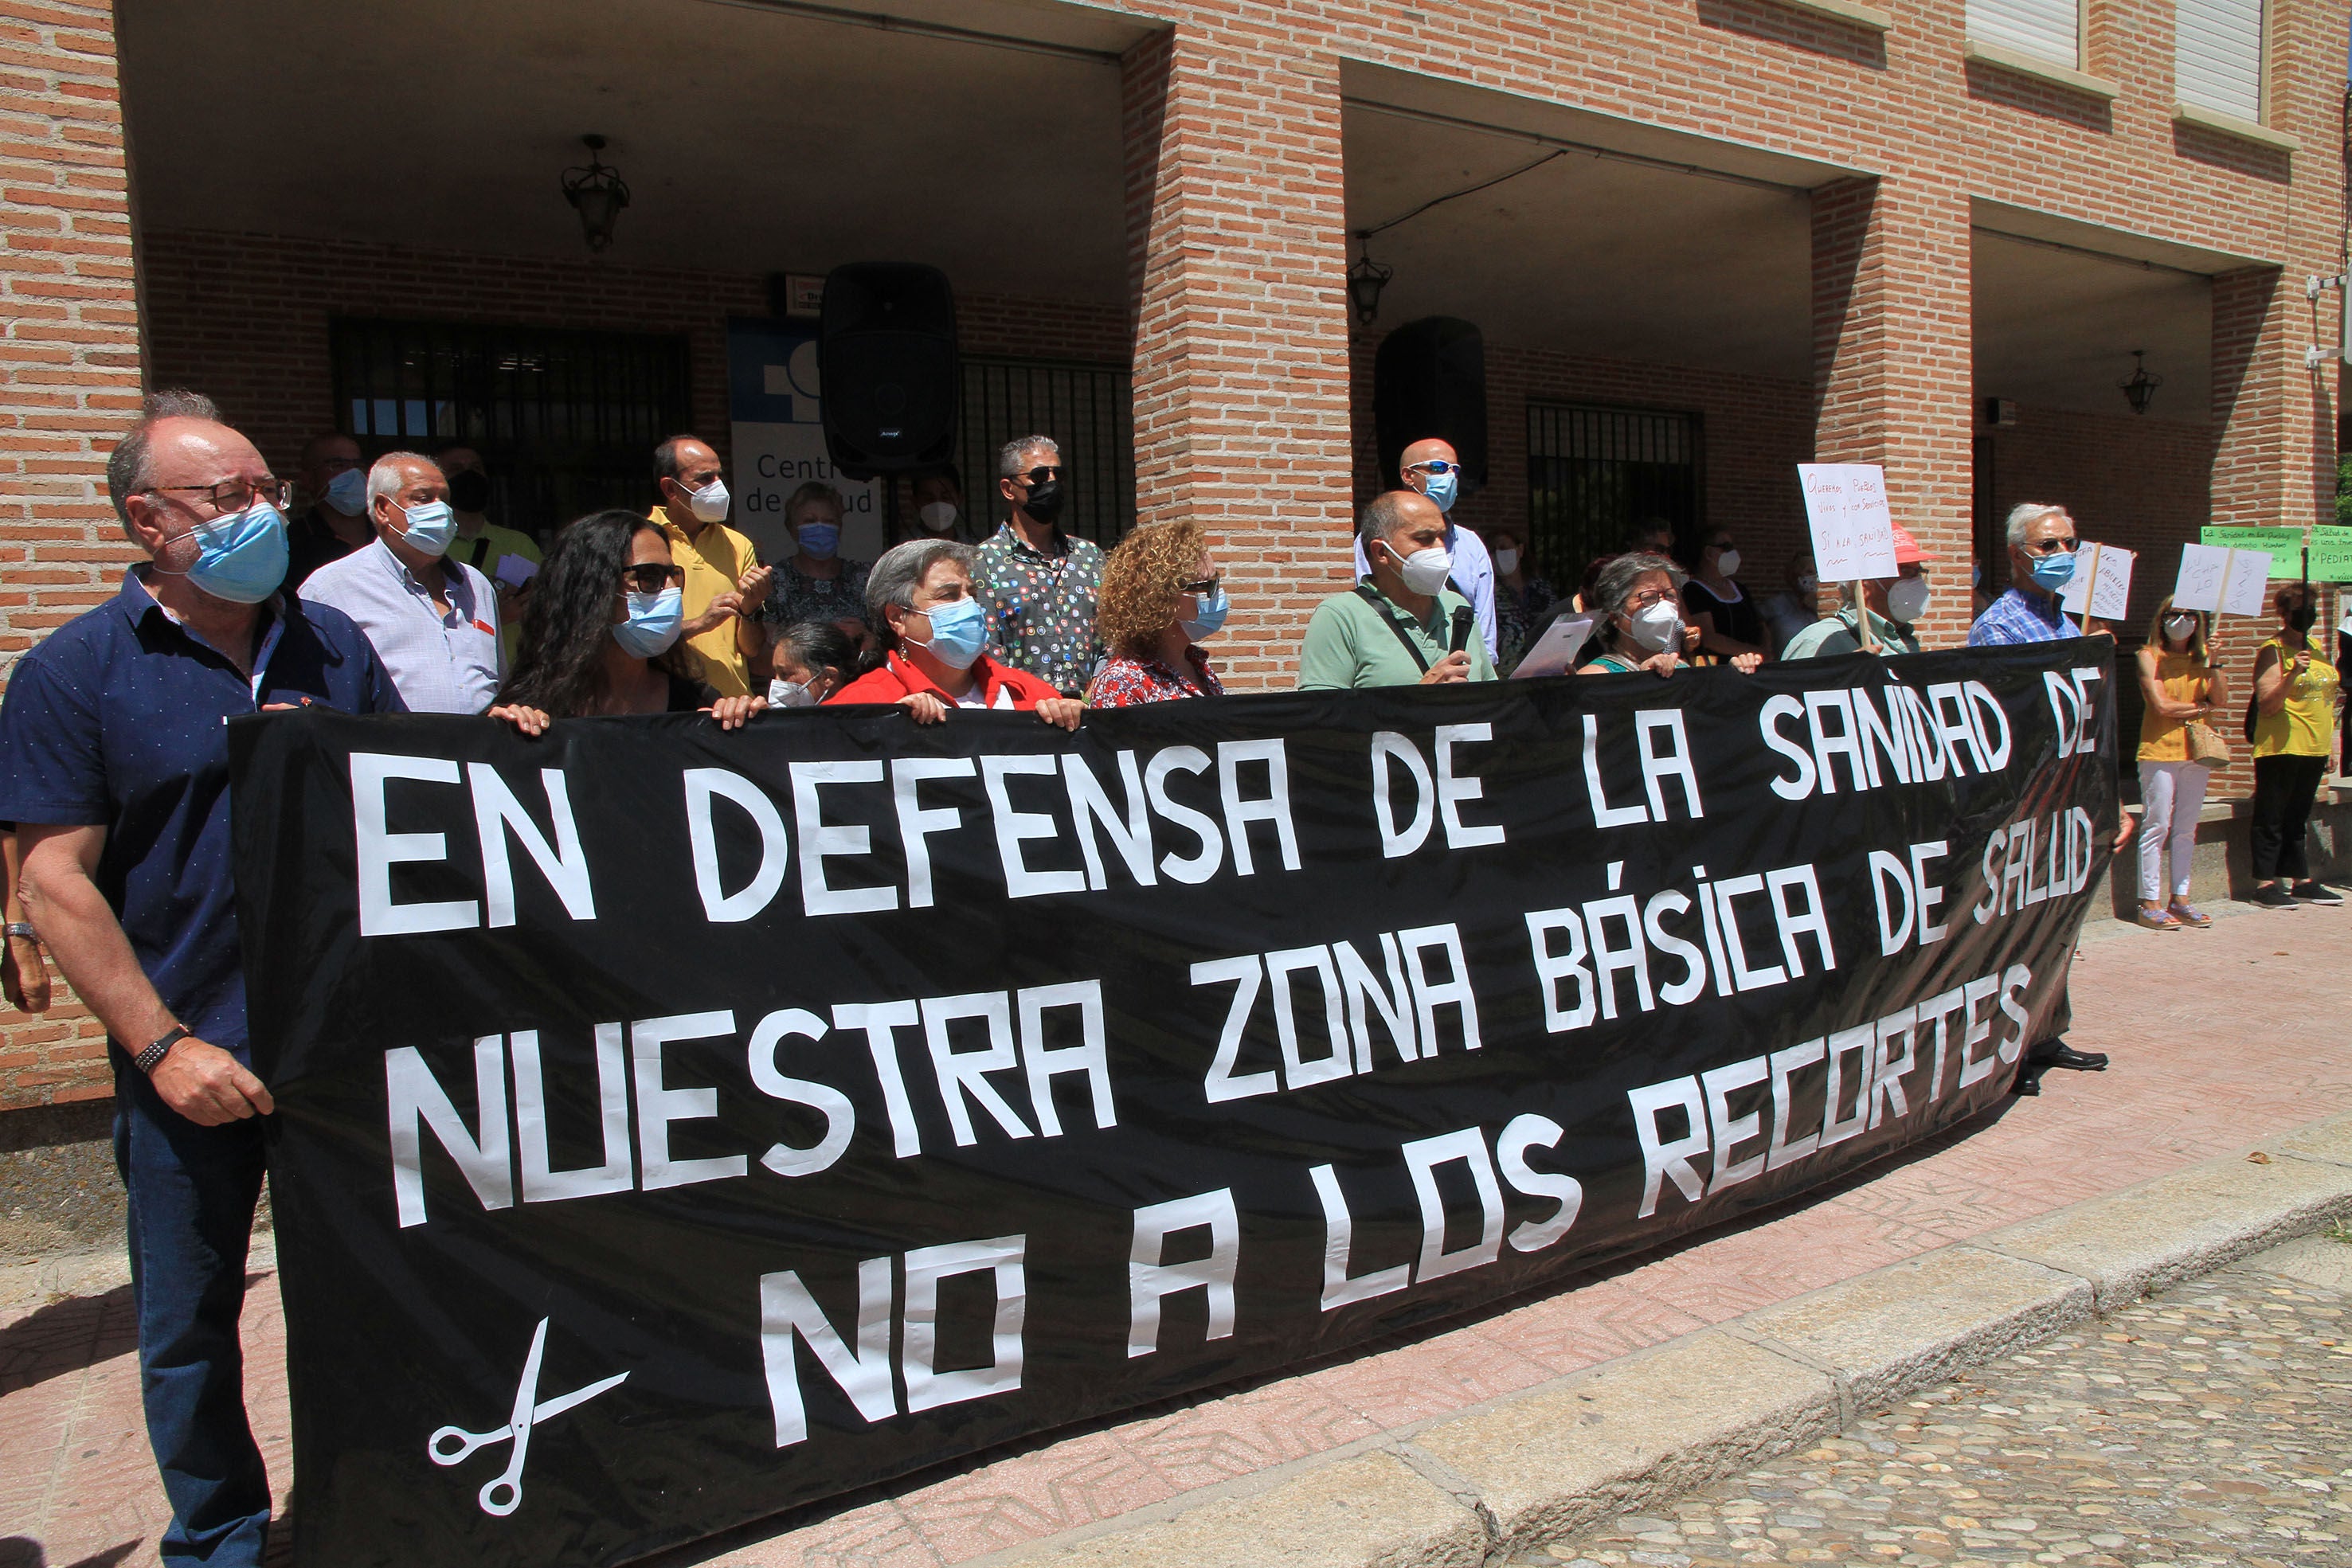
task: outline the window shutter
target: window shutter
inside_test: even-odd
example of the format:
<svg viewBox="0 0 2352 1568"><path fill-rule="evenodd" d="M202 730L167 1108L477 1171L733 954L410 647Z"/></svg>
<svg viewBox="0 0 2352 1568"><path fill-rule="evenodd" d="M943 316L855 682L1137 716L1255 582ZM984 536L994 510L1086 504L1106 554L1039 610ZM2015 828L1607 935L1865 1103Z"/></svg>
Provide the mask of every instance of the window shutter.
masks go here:
<svg viewBox="0 0 2352 1568"><path fill-rule="evenodd" d="M2177 0L2176 96L2182 102L2259 123L2263 117L2263 0Z"/></svg>
<svg viewBox="0 0 2352 1568"><path fill-rule="evenodd" d="M1967 32L1970 38L2019 50L2072 69L2081 69L2080 26L2080 0L1967 0Z"/></svg>

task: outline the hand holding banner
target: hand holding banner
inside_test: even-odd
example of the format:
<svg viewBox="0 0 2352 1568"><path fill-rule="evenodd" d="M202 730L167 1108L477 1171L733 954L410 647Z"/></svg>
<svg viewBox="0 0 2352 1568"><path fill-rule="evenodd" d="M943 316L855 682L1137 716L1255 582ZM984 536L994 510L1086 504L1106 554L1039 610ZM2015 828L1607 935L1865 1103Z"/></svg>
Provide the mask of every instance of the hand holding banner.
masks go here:
<svg viewBox="0 0 2352 1568"><path fill-rule="evenodd" d="M1818 575L1824 582L1893 579L1899 575L1882 467L1874 465L1799 464Z"/></svg>

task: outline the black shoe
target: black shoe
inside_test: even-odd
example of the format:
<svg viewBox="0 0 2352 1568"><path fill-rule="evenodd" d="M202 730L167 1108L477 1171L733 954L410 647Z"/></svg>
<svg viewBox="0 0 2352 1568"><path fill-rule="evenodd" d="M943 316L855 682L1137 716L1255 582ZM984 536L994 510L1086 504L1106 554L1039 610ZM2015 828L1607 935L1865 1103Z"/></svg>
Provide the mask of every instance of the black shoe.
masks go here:
<svg viewBox="0 0 2352 1568"><path fill-rule="evenodd" d="M2038 1096L2042 1093L2041 1082L2042 1070L2038 1067L2028 1067L2021 1071L2012 1085L2012 1094L2022 1097Z"/></svg>
<svg viewBox="0 0 2352 1568"><path fill-rule="evenodd" d="M2026 1063L2030 1068L2042 1069L2056 1067L2078 1071L2103 1071L2107 1067L2109 1059L2105 1053L2087 1053L2075 1051L2058 1039L2051 1039L2037 1043L2027 1054Z"/></svg>
<svg viewBox="0 0 2352 1568"><path fill-rule="evenodd" d="M2307 879L2294 883L2291 891L2293 896L2296 901L2323 904L2336 905L2344 903L2343 897L2334 890L2315 880Z"/></svg>
<svg viewBox="0 0 2352 1568"><path fill-rule="evenodd" d="M2277 909L2290 909L2297 906L2295 898L2292 896L2286 887L2276 883L2258 886L2252 896L2252 902L2263 907Z"/></svg>

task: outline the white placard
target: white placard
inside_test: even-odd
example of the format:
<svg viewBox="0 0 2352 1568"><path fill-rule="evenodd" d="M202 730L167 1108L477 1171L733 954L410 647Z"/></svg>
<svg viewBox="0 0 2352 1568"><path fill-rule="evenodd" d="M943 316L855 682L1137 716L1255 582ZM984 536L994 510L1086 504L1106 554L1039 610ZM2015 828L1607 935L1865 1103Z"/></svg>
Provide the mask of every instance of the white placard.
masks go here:
<svg viewBox="0 0 2352 1568"><path fill-rule="evenodd" d="M2129 590L2137 552L2087 541L2078 546L2074 573L2060 599L2063 610L2079 616L2086 613L2095 618L2120 623L2127 615Z"/></svg>
<svg viewBox="0 0 2352 1568"><path fill-rule="evenodd" d="M2262 614L2270 563L2270 552L2189 544L2182 546L2182 559L2172 600L2176 609L2257 616Z"/></svg>
<svg viewBox="0 0 2352 1568"><path fill-rule="evenodd" d="M1513 678L1531 678L1561 674L1572 670L1576 657L1589 637L1597 618L1590 613L1563 616L1552 622L1513 670Z"/></svg>
<svg viewBox="0 0 2352 1568"><path fill-rule="evenodd" d="M1840 464L1799 464L1799 467L1818 574L1824 582L1894 579L1899 575L1882 467L1876 465Z"/></svg>

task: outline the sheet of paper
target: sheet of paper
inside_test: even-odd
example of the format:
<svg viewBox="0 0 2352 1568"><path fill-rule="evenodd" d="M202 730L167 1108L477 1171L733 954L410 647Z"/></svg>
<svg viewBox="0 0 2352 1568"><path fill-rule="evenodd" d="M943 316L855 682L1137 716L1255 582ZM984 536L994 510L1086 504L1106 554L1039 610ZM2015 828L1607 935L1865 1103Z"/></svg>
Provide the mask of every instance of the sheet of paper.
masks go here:
<svg viewBox="0 0 2352 1568"><path fill-rule="evenodd" d="M2245 615L2262 615L2271 560L2266 551L2223 549L2203 545L2184 545L2173 598L2176 608Z"/></svg>
<svg viewBox="0 0 2352 1568"><path fill-rule="evenodd" d="M2129 590L2137 553L2119 548L2088 541L2078 548L2074 575L2061 596L2062 609L2079 617L2085 613L2108 622L2121 622L2127 616Z"/></svg>
<svg viewBox="0 0 2352 1568"><path fill-rule="evenodd" d="M2276 569L2276 559L2265 551L2252 549L2234 549L2230 552L2232 561L2221 594L2221 612L2242 616L2263 617L2269 613L2267 579Z"/></svg>
<svg viewBox="0 0 2352 1568"><path fill-rule="evenodd" d="M2352 583L2352 528L2331 525L2317 525L2310 528L2310 578L2315 582Z"/></svg>
<svg viewBox="0 0 2352 1568"><path fill-rule="evenodd" d="M1818 574L1824 582L1893 579L1899 575L1882 468L1875 465L1799 464L1799 468Z"/></svg>
<svg viewBox="0 0 2352 1568"><path fill-rule="evenodd" d="M2302 571L2302 552L2305 543L2305 531L2302 528L2252 528L2223 525L2207 525L2200 529L2200 542L2207 547L2267 551L2271 557L2267 574L2273 578L2298 578Z"/></svg>
<svg viewBox="0 0 2352 1568"><path fill-rule="evenodd" d="M494 574L496 580L509 587L519 588L531 580L540 570L539 565L518 554L509 554L500 559Z"/></svg>
<svg viewBox="0 0 2352 1568"><path fill-rule="evenodd" d="M1550 624L1534 646L1528 651L1513 672L1513 678L1531 678L1566 674L1574 668L1576 657L1589 637L1597 617L1590 614L1564 615Z"/></svg>

